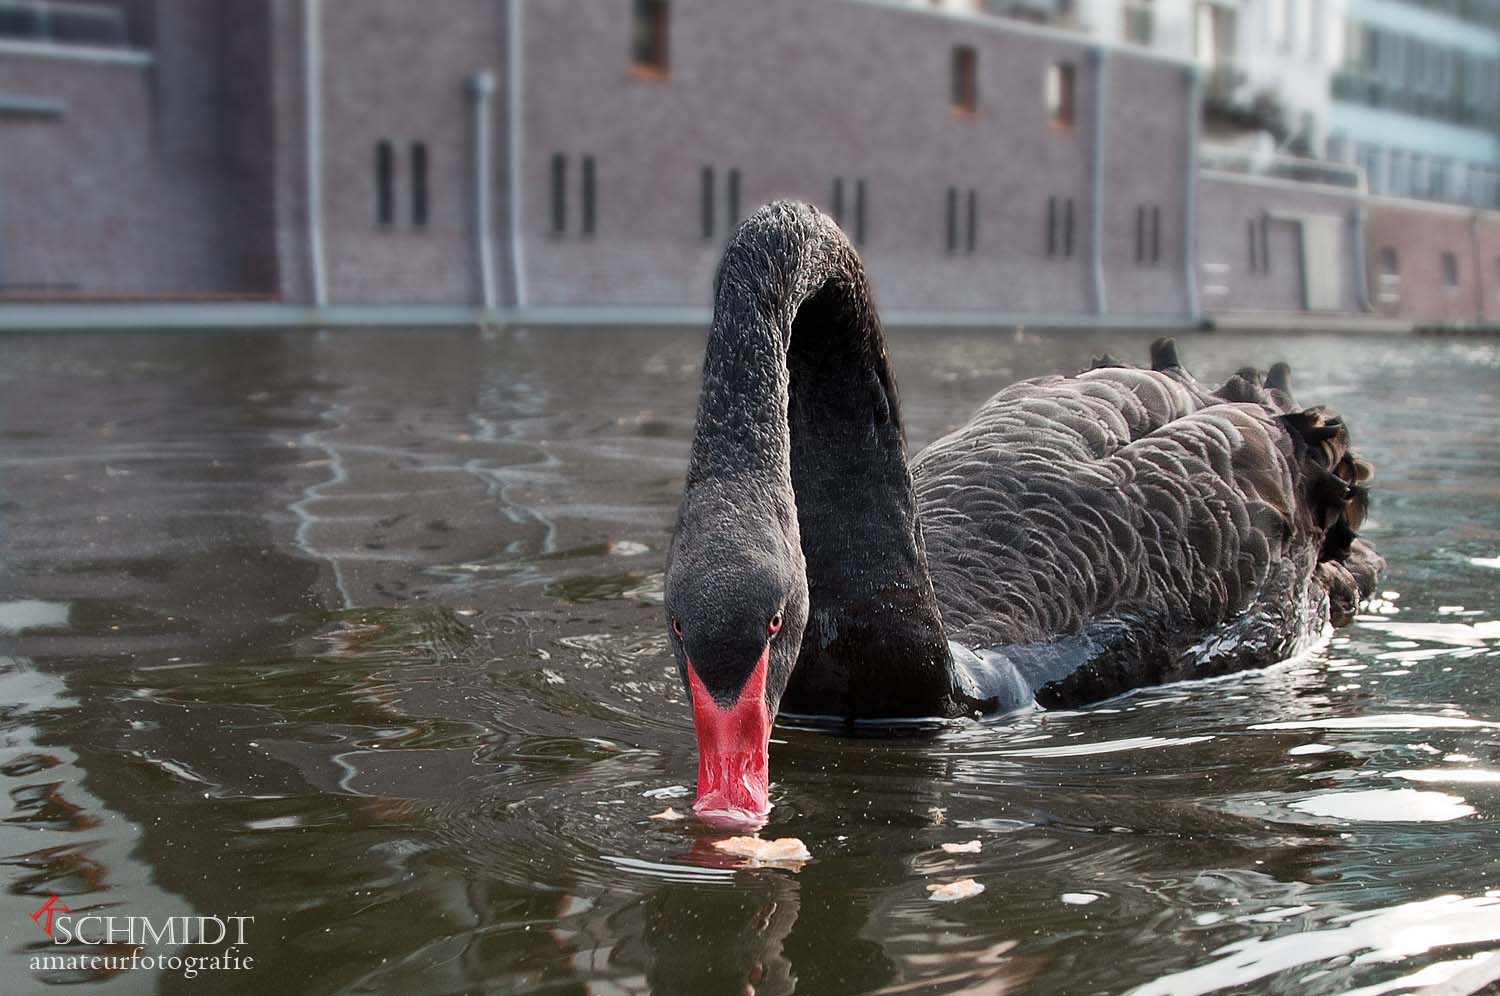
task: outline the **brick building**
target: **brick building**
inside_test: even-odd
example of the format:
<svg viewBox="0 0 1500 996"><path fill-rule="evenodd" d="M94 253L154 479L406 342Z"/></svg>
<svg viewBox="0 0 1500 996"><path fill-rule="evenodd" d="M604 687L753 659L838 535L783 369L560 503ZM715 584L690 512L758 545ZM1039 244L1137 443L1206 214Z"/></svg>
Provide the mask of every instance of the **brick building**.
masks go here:
<svg viewBox="0 0 1500 996"><path fill-rule="evenodd" d="M358 318L650 320L702 314L720 248L737 219L772 197L804 197L834 214L862 249L882 306L914 321L1190 324L1206 313L1381 313L1371 293L1365 237L1393 207L1370 205L1357 176L1352 187L1198 166L1200 75L1190 61L1012 20L866 0L302 0L197 3L190 0L0 0L0 316L21 304L158 299L264 305L261 316L327 319L341 308ZM1474 319L1449 297L1424 295L1414 259L1396 315ZM1496 215L1472 212L1478 245L1495 242ZM1427 213L1416 226L1443 242L1452 219Z"/></svg>

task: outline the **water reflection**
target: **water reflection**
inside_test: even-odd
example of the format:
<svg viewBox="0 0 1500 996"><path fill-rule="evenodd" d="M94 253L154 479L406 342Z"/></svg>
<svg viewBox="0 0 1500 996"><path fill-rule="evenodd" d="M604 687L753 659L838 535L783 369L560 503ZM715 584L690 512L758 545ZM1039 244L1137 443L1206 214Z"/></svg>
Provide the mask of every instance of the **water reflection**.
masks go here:
<svg viewBox="0 0 1500 996"><path fill-rule="evenodd" d="M1341 821L1412 822L1444 822L1474 815L1477 811L1460 797L1444 793L1401 789L1371 789L1362 791L1342 792L1316 795L1289 803L1290 808L1313 816L1328 817Z"/></svg>
<svg viewBox="0 0 1500 996"><path fill-rule="evenodd" d="M1345 914L1328 919L1320 928L1306 925L1301 932L1228 945L1219 952L1221 957L1193 969L1167 976L1132 990L1132 996L1195 996L1243 985L1282 972L1302 968L1301 981L1311 983L1323 972L1306 972L1305 967L1323 962L1338 966L1351 955L1366 963L1394 963L1433 950L1500 941L1500 893L1469 898L1453 895L1404 904L1382 910ZM1447 962L1440 971L1427 971L1428 981L1450 978L1470 962Z"/></svg>
<svg viewBox="0 0 1500 996"><path fill-rule="evenodd" d="M1372 342L1355 368L1342 340L1192 339L1183 350L1207 374L1286 354L1305 398L1338 398L1381 471L1374 529L1393 570L1385 596L1313 655L1262 672L1139 692L1094 708L860 739L777 729L769 836L799 836L814 855L800 871L740 868L709 851L699 826L650 819L690 790L693 732L660 627L660 567L693 418L701 339L679 333L516 333L69 337L8 342L0 395L0 778L6 790L3 976L43 987L24 962L37 943L29 912L54 891L74 905L163 914L232 909L256 915L257 970L213 979L214 992L961 992L1198 991L1210 976L1311 994L1464 977L1500 948L1484 875L1499 881L1500 686L1493 677L1500 575L1484 564L1500 549L1494 347ZM914 446L947 431L1003 380L1073 366L1095 351L1144 356L1147 337L1056 336L1017 350L1007 339L960 334L897 337L892 345ZM202 992L203 979L114 977L91 985L123 991ZM956 903L934 903L926 887L969 877L986 891ZM1425 932L1464 941L1392 940Z"/></svg>

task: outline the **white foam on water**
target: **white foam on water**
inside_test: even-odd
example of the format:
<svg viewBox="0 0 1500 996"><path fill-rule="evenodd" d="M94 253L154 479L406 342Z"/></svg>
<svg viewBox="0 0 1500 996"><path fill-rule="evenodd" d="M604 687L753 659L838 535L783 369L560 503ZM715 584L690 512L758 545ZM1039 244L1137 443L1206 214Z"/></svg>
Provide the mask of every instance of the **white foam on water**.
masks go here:
<svg viewBox="0 0 1500 996"><path fill-rule="evenodd" d="M1322 929L1306 929L1266 938L1251 938L1218 948L1211 960L1193 968L1170 974L1130 990L1129 996L1196 996L1230 988L1243 987L1281 972L1328 963L1343 964L1352 956L1360 962L1396 962L1442 948L1500 941L1500 898L1447 895L1383 909L1342 915L1328 922Z"/></svg>
<svg viewBox="0 0 1500 996"><path fill-rule="evenodd" d="M1000 750L996 751L955 753L955 757L1005 756L1045 758L1088 756L1138 750L1190 745L1210 741L1216 738L1209 735L1175 738L1153 737L1136 737L1117 740L1046 747Z"/></svg>
<svg viewBox="0 0 1500 996"><path fill-rule="evenodd" d="M1474 768L1440 768L1438 769L1423 769L1401 770L1389 773L1388 777L1420 782L1477 783L1493 783L1500 782L1500 771Z"/></svg>
<svg viewBox="0 0 1500 996"><path fill-rule="evenodd" d="M70 604L30 599L0 602L0 633L19 634L31 629L66 627L69 621Z"/></svg>
<svg viewBox="0 0 1500 996"><path fill-rule="evenodd" d="M1445 822L1474 815L1477 811L1460 797L1444 793L1407 789L1371 789L1371 790L1325 793L1290 803L1290 808L1311 815L1343 820L1366 822Z"/></svg>
<svg viewBox="0 0 1500 996"><path fill-rule="evenodd" d="M1500 729L1500 724L1468 718L1427 714L1402 713L1392 714L1285 721L1250 725L1251 730L1290 730L1313 729L1338 730L1406 730L1429 729Z"/></svg>

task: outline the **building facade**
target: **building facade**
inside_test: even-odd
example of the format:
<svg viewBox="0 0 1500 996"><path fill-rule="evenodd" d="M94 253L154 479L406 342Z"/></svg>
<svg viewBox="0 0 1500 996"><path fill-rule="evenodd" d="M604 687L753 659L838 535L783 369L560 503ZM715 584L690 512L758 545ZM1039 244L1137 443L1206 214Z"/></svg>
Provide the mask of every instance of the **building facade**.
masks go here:
<svg viewBox="0 0 1500 996"><path fill-rule="evenodd" d="M0 305L137 300L260 302L302 308L428 309L445 315L608 320L623 315L699 314L708 307L714 266L732 227L757 205L780 196L808 199L835 216L862 250L881 305L911 320L1182 325L1234 313L1364 315L1474 321L1492 312L1460 313L1459 301L1493 302L1500 289L1476 296L1462 282L1500 279L1480 265L1497 220L1480 211L1455 294L1417 289L1428 276L1408 249L1401 293L1387 301L1371 242L1403 204L1373 206L1357 166L1315 169L1277 158L1200 164L1200 106L1210 80L1195 45L1228 46L1234 29L1200 3L1129 4L1107 39L1079 29L1108 14L1103 4L919 5L893 0L492 0L273 0L211 5L178 0L0 1ZM1440 262L1454 226L1446 213L1429 221Z"/></svg>
<svg viewBox="0 0 1500 996"><path fill-rule="evenodd" d="M1372 193L1489 208L1500 208L1500 3L1487 0L1452 0L1424 4L1377 0L1350 0L1339 67L1333 79L1327 130L1328 158L1362 165Z"/></svg>

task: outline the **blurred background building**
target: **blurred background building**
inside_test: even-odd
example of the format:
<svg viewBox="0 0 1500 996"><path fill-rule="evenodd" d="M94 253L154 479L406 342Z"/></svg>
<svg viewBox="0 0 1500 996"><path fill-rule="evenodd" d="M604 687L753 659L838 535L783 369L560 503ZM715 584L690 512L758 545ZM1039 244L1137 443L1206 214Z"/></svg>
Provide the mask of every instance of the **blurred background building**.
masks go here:
<svg viewBox="0 0 1500 996"><path fill-rule="evenodd" d="M813 200L839 220L866 257L880 301L896 321L987 324L1226 324L1493 323L1500 308L1500 0L659 0L241 0L0 0L0 324L150 320L270 322L702 321L717 256L733 226L758 204L781 195Z"/></svg>

